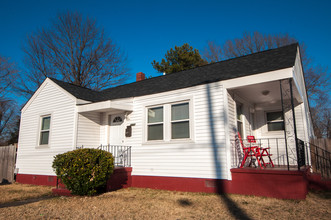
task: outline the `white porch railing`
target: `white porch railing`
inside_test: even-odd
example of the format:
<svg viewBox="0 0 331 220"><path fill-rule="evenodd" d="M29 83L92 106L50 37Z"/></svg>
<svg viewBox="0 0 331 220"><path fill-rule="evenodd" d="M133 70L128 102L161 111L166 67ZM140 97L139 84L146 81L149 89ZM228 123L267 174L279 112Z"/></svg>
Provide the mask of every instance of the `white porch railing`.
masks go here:
<svg viewBox="0 0 331 220"><path fill-rule="evenodd" d="M104 150L108 152L112 153L112 154L114 158L114 166L119 167L131 167L131 146L113 145L101 145L97 148L103 150ZM76 147L76 149L86 148L90 148L83 145L79 147Z"/></svg>

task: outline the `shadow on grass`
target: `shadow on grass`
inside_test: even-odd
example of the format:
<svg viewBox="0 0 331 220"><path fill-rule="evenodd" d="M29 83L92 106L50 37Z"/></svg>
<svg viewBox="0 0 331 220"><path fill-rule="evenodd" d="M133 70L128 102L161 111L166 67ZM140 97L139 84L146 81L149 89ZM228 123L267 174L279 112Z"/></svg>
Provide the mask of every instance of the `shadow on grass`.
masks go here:
<svg viewBox="0 0 331 220"><path fill-rule="evenodd" d="M227 164L221 164L221 153L226 154L225 150L221 152L219 148L226 149L226 141L218 143L216 136L217 134L215 130L215 122L221 123L224 122L224 124L220 126L224 128L229 127L228 120L228 115L226 111L225 107L223 107L223 111L217 118L215 114L216 111L213 109L212 96L209 84L206 84L206 91L207 101L209 120L209 125L214 162L215 169L217 182L216 181L217 192L221 200L226 204L227 208L231 214L235 219L242 219L247 220L251 219L244 210L241 209L231 198L224 194L225 190L224 185L222 181L222 171L221 167ZM223 93L223 98L228 95ZM226 90L222 90L226 92ZM225 157L228 155L224 155Z"/></svg>
<svg viewBox="0 0 331 220"><path fill-rule="evenodd" d="M55 197L53 196L40 196L42 197L33 198L17 201L16 201L5 203L0 204L0 208L4 208L15 207L24 205L33 203L45 200L48 200Z"/></svg>
<svg viewBox="0 0 331 220"><path fill-rule="evenodd" d="M331 200L331 191L317 190L310 190L309 193L322 199L329 200Z"/></svg>
<svg viewBox="0 0 331 220"><path fill-rule="evenodd" d="M185 207L191 206L193 204L190 200L186 199L180 199L176 202L178 202L180 206Z"/></svg>

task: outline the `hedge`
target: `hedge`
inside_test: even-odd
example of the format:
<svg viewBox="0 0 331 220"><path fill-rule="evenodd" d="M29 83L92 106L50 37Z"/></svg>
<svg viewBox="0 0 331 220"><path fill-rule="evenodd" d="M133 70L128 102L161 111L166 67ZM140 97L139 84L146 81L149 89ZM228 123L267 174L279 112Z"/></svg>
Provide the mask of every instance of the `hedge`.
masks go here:
<svg viewBox="0 0 331 220"><path fill-rule="evenodd" d="M101 192L105 189L107 181L113 172L114 166L114 160L112 154L108 152L98 149L87 149L79 149L61 154L55 156L52 166L57 176L71 193L75 195L94 195Z"/></svg>

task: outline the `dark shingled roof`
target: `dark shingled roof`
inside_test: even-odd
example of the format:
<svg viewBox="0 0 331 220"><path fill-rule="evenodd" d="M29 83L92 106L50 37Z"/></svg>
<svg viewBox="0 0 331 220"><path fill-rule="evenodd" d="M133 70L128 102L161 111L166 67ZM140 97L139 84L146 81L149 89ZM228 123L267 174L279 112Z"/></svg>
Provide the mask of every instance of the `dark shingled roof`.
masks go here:
<svg viewBox="0 0 331 220"><path fill-rule="evenodd" d="M57 80L52 78L52 80L64 89L76 97L80 99L96 102L121 98L134 97L152 94L190 87L203 84L230 79L256 74L271 71L292 67L294 66L298 45L297 43L282 47L268 50L252 54L215 63L180 72L148 79L103 90L98 92L68 83Z"/></svg>
<svg viewBox="0 0 331 220"><path fill-rule="evenodd" d="M76 85L58 80L54 78L50 78L51 80L61 87L74 96L79 99L81 99L94 102L98 101L102 101L102 99L100 97L100 92L92 90L93 89L86 88Z"/></svg>

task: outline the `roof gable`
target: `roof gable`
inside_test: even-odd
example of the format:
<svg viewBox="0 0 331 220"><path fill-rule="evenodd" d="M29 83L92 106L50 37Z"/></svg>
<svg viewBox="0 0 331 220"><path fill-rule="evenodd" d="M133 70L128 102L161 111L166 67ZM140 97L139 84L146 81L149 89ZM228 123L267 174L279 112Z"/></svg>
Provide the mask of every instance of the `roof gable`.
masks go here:
<svg viewBox="0 0 331 220"><path fill-rule="evenodd" d="M30 98L23 106L21 109L21 112L24 112L36 98L45 87L48 83L50 83L56 87L60 90L61 90L61 92L65 94L70 98L74 100L76 100L76 97L72 94L65 90L56 83L49 78L46 78L45 80L38 88Z"/></svg>

